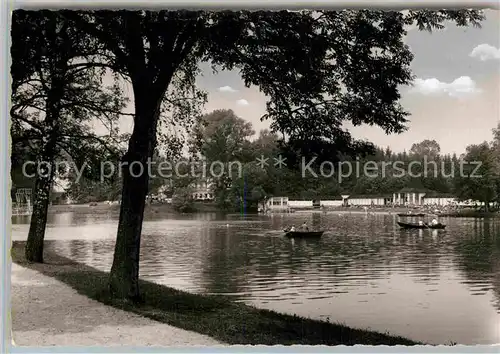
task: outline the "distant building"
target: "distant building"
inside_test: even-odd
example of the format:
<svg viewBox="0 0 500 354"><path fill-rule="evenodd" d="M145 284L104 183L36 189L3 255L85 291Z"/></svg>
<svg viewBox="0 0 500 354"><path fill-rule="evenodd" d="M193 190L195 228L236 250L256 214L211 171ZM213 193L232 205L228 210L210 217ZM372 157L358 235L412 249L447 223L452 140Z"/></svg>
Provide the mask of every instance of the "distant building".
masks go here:
<svg viewBox="0 0 500 354"><path fill-rule="evenodd" d="M289 210L290 206L289 205L289 201L288 197L272 197L266 200L265 207L266 211L268 210L272 212L273 211L284 211ZM311 202L311 208L312 206L312 200Z"/></svg>
<svg viewBox="0 0 500 354"><path fill-rule="evenodd" d="M458 199L454 195L447 193L429 192L431 193L426 193L426 194L423 199L423 205L434 205L441 206L458 205Z"/></svg>
<svg viewBox="0 0 500 354"><path fill-rule="evenodd" d="M393 194L393 200L395 205L408 206L419 206L430 205L443 206L456 205L458 204L458 200L456 196L452 194L448 193L442 193L426 189L405 188Z"/></svg>
<svg viewBox="0 0 500 354"><path fill-rule="evenodd" d="M392 194L392 204L400 206L419 205L423 205L423 200L425 196L430 190L415 188L403 188L397 192Z"/></svg>
<svg viewBox="0 0 500 354"><path fill-rule="evenodd" d="M204 179L194 182L192 185L193 190L192 195L193 200L203 201L207 201L214 200L213 186L213 182L209 179Z"/></svg>
<svg viewBox="0 0 500 354"><path fill-rule="evenodd" d="M405 188L397 192L391 194L369 195L352 195L346 194L336 197L326 197L321 199L309 200L293 200L286 197L274 197L267 200L265 204L265 209L272 211L283 211L291 209L310 209L319 207L324 208L347 207L351 206L355 207L359 206L368 207L397 206L460 206L475 204L471 201L459 202L455 195L440 193L434 191L414 188Z"/></svg>
<svg viewBox="0 0 500 354"><path fill-rule="evenodd" d="M31 215L32 213L33 197L32 188L26 188L14 187L11 191L13 196L12 207L12 215Z"/></svg>
<svg viewBox="0 0 500 354"><path fill-rule="evenodd" d="M350 195L345 198L347 206L382 206L391 205L393 199L392 196L388 195Z"/></svg>
<svg viewBox="0 0 500 354"><path fill-rule="evenodd" d="M200 201L207 201L214 200L213 186L213 182L208 179L200 180L194 182L189 185L191 192L191 196L193 200ZM157 193L149 196L151 201L171 203L173 197L176 193L172 183L170 181L162 186L158 188Z"/></svg>
<svg viewBox="0 0 500 354"><path fill-rule="evenodd" d="M287 204L288 208L299 209L308 209L313 208L315 207L314 202L316 201L310 200L289 200L291 199L287 200Z"/></svg>

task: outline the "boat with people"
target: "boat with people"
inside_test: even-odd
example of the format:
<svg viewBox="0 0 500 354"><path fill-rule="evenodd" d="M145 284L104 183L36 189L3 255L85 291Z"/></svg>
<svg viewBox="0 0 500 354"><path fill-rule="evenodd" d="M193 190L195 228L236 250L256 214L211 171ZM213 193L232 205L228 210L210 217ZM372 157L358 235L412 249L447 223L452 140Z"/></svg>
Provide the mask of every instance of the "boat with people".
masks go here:
<svg viewBox="0 0 500 354"><path fill-rule="evenodd" d="M324 233L324 231L294 231L284 230L285 234L286 237L293 238L317 238L321 237Z"/></svg>
<svg viewBox="0 0 500 354"><path fill-rule="evenodd" d="M324 232L325 231L313 231L309 230L309 228L306 222L304 222L300 227L296 229L294 225L282 231L286 232L285 233L285 236L291 238L318 238L322 236Z"/></svg>
<svg viewBox="0 0 500 354"><path fill-rule="evenodd" d="M400 217L424 217L427 215L424 213L413 213L409 212L411 213L398 213L397 215Z"/></svg>
<svg viewBox="0 0 500 354"><path fill-rule="evenodd" d="M397 222L400 227L404 229L445 229L447 225L439 223L434 224L420 223L411 223L399 222L400 221Z"/></svg>

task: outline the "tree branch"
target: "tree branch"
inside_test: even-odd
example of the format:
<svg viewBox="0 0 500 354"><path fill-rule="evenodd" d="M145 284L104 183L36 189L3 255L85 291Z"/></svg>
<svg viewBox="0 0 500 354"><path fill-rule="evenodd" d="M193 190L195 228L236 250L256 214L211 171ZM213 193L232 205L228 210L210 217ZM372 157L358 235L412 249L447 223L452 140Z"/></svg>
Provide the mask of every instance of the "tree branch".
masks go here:
<svg viewBox="0 0 500 354"><path fill-rule="evenodd" d="M62 137L73 138L85 140L94 140L101 144L106 150L112 154L117 155L118 153L118 149L114 150L113 149L109 147L109 143L105 141L101 138L97 136L93 135L89 135L71 134L63 134ZM115 140L115 144L119 142Z"/></svg>
<svg viewBox="0 0 500 354"><path fill-rule="evenodd" d="M21 115L19 114L15 111L15 107L12 107L10 111L10 113L11 117L27 124L38 130L42 133L45 133L45 129L40 125L25 118Z"/></svg>

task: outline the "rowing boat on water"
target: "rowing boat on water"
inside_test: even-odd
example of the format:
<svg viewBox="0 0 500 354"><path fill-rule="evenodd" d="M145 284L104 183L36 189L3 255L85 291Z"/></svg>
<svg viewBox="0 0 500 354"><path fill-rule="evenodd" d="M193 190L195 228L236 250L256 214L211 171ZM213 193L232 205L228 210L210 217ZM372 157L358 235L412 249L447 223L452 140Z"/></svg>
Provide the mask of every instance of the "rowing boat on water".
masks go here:
<svg viewBox="0 0 500 354"><path fill-rule="evenodd" d="M285 236L291 238L318 238L322 236L324 232L325 231L290 231L284 230L285 232Z"/></svg>
<svg viewBox="0 0 500 354"><path fill-rule="evenodd" d="M397 215L400 217L423 217L427 214L421 213L398 213Z"/></svg>
<svg viewBox="0 0 500 354"><path fill-rule="evenodd" d="M423 224L410 223L398 222L398 224L401 228L406 229L445 229L446 225L440 223L435 225Z"/></svg>

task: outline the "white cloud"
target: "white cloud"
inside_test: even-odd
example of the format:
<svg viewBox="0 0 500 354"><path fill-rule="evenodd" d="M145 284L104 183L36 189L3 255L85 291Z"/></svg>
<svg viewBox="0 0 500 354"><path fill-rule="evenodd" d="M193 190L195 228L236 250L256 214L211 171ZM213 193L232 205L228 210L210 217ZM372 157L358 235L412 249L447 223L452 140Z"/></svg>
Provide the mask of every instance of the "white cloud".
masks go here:
<svg viewBox="0 0 500 354"><path fill-rule="evenodd" d="M220 92L224 92L233 93L238 91L230 86L221 86L223 87L219 87L218 90Z"/></svg>
<svg viewBox="0 0 500 354"><path fill-rule="evenodd" d="M469 55L470 57L477 58L482 61L493 60L500 60L500 48L497 48L488 44L484 43L477 46L473 49Z"/></svg>
<svg viewBox="0 0 500 354"><path fill-rule="evenodd" d="M461 96L469 95L478 93L481 91L477 87L475 82L470 77L466 76L462 76L449 83L442 82L435 78L426 79L422 79L418 78L414 81L414 84L410 91L410 92L423 94L424 95L441 95L445 94L456 97Z"/></svg>
<svg viewBox="0 0 500 354"><path fill-rule="evenodd" d="M236 105L245 106L249 105L249 102L248 101L244 99L241 99L236 102L238 104Z"/></svg>

